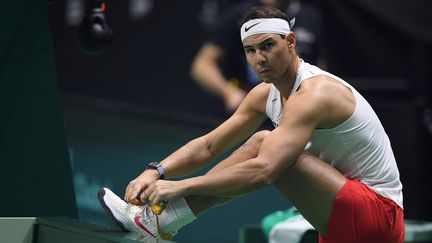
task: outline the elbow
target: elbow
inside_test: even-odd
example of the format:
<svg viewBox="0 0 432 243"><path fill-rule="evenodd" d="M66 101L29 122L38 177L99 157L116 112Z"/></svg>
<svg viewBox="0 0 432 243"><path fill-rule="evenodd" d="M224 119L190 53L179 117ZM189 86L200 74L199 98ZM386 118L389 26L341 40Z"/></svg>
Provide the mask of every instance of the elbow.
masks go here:
<svg viewBox="0 0 432 243"><path fill-rule="evenodd" d="M191 65L190 70L190 76L196 81L198 79L199 75L198 76L199 70L199 63L200 61L198 57L199 56L195 57Z"/></svg>
<svg viewBox="0 0 432 243"><path fill-rule="evenodd" d="M190 73L191 77L196 81L199 81L201 76L205 75L206 71L205 73L206 68L212 61L212 59L204 54L203 51L200 51L195 57L191 64Z"/></svg>
<svg viewBox="0 0 432 243"><path fill-rule="evenodd" d="M213 69L218 67L218 63L220 59L220 55L213 53L216 51L212 50L209 50L209 47L202 47L201 49L194 58L191 65L190 70L190 74L191 76L194 80L199 82L202 78L208 75L209 71L213 70Z"/></svg>
<svg viewBox="0 0 432 243"><path fill-rule="evenodd" d="M190 75L195 81L199 81L200 78L202 73L203 73L203 66L205 66L205 64L208 58L206 58L205 53L203 50L203 48L201 48L195 56L192 62L190 69Z"/></svg>
<svg viewBox="0 0 432 243"><path fill-rule="evenodd" d="M208 136L204 136L191 140L189 143L193 144L193 147L198 148L196 149L198 152L194 154L200 159L197 160L207 161L213 159L215 156L214 152L211 149L211 143L208 138Z"/></svg>

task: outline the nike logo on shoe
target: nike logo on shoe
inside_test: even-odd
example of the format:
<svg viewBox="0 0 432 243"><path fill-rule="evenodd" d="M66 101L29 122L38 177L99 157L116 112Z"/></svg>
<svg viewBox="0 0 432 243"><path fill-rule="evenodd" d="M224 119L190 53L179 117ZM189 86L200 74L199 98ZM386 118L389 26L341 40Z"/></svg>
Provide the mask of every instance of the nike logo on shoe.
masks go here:
<svg viewBox="0 0 432 243"><path fill-rule="evenodd" d="M135 224L138 226L153 237L155 238L159 238L156 236L147 229L141 222L141 216L135 216L134 219ZM161 238L165 240L170 240L174 237L171 234L162 232L159 225L158 218L157 221L157 230L160 237Z"/></svg>
<svg viewBox="0 0 432 243"><path fill-rule="evenodd" d="M253 27L261 23L262 22L258 22L258 23L253 24L248 27L245 26L245 30L244 28L245 32L247 32Z"/></svg>
<svg viewBox="0 0 432 243"><path fill-rule="evenodd" d="M135 224L137 225L146 232L155 238L158 238L153 234L142 224L140 220L142 218L139 216L135 216L134 219Z"/></svg>

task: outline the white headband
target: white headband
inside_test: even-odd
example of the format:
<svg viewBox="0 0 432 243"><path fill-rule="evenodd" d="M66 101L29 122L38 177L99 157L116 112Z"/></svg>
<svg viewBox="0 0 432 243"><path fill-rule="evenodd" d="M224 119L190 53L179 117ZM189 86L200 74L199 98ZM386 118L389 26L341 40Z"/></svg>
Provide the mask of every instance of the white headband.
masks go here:
<svg viewBox="0 0 432 243"><path fill-rule="evenodd" d="M277 18L261 18L257 19L253 19L248 21L241 26L241 39L242 41L246 38L252 35L267 33L270 34L278 34L287 35L291 30L295 22L295 18L289 22L283 19Z"/></svg>

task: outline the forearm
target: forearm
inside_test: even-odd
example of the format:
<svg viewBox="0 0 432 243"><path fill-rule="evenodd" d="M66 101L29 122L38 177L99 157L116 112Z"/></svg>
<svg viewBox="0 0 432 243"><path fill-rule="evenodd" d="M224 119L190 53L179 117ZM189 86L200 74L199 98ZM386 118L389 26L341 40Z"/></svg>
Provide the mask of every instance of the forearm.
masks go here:
<svg viewBox="0 0 432 243"><path fill-rule="evenodd" d="M191 141L183 146L161 161L163 167L165 171L165 175L167 178L186 175L198 171L210 163L217 155L212 153L209 149L203 136Z"/></svg>
<svg viewBox="0 0 432 243"><path fill-rule="evenodd" d="M198 63L194 65L193 69L192 74L193 79L204 89L222 98L228 95L230 87L228 82L220 70L217 64L207 60Z"/></svg>
<svg viewBox="0 0 432 243"><path fill-rule="evenodd" d="M185 195L202 195L222 197L235 197L255 191L272 184L271 174L268 170L268 166L257 158L254 158L243 162L237 165L221 170L216 173L195 177L183 180L185 191Z"/></svg>
<svg viewBox="0 0 432 243"><path fill-rule="evenodd" d="M276 129L268 135L261 144L257 157L244 161L240 162L235 165L225 168L214 173L188 179L183 181L186 195L203 195L223 197L235 197L252 192L271 185L275 182L282 173L292 167L305 146L306 140L299 143L295 136L289 138L293 139L279 139L280 135L287 133L279 131L282 129Z"/></svg>

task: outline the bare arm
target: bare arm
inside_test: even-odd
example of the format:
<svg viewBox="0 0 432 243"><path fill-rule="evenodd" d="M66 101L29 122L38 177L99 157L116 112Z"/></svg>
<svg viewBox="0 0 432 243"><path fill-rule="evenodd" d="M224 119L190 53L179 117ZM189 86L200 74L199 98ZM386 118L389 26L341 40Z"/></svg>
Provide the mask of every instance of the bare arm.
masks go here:
<svg viewBox="0 0 432 243"><path fill-rule="evenodd" d="M355 104L352 100L352 93L340 85L335 88L330 83L329 87L304 92L300 91L285 103L283 114L283 119L280 126L267 135L262 144L257 157L215 173L183 180L178 182L172 182L172 187L164 185L164 181L158 181L154 187L151 199L158 201L186 195L204 195L233 197L251 192L272 184L281 174L292 167L303 151L314 129L318 127L327 128L333 127L347 119L354 112Z"/></svg>
<svg viewBox="0 0 432 243"><path fill-rule="evenodd" d="M210 92L223 99L227 110L232 112L238 107L242 100L246 96L246 92L241 89L230 84L223 75L218 63L222 58L224 50L220 47L211 43L207 43L201 47L193 62L191 69L191 76L201 87Z"/></svg>
<svg viewBox="0 0 432 243"><path fill-rule="evenodd" d="M245 99L237 110L230 118L208 134L193 140L172 154L162 161L167 177L172 177L194 172L206 166L218 156L227 151L252 134L262 123L266 119L265 110L265 106L269 88L266 84L256 86Z"/></svg>
<svg viewBox="0 0 432 243"><path fill-rule="evenodd" d="M285 111L289 108L291 112L284 112L284 117L289 117L281 122L280 126L275 129L264 139L257 157L231 167L227 170L223 170L218 173L196 177L184 180L185 194L192 194L233 197L252 192L273 184L279 175L292 166L303 151L313 130L318 123L320 118L316 115L320 109L312 110L306 114L304 110L299 114L301 108L306 108L299 102L290 102L285 107Z"/></svg>
<svg viewBox="0 0 432 243"><path fill-rule="evenodd" d="M198 170L207 165L218 156L234 146L246 138L261 125L265 118L264 112L265 106L265 102L268 92L268 87L264 85L260 85L252 90L236 112L225 122L208 134L191 141L161 161L167 177L172 177L189 174ZM125 200L137 204L140 202L134 198L142 190L144 190L151 184L159 178L157 172L153 170L147 170L134 180L130 182L126 190ZM146 199L146 195L142 195L142 200Z"/></svg>

